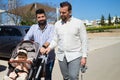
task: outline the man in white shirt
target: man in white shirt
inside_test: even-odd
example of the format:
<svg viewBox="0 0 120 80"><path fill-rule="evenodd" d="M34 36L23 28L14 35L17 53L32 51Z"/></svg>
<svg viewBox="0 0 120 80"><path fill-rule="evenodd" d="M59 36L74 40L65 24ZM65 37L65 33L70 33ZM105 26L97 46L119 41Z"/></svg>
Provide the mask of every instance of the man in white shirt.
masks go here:
<svg viewBox="0 0 120 80"><path fill-rule="evenodd" d="M58 51L56 52L60 67L63 77L64 80L79 80L79 76L80 66L84 66L86 64L87 54L87 34L86 29L82 21L76 18L75 18L71 15L72 7L70 3L68 2L64 2L60 3L60 15L61 19L55 23L55 31L54 38L47 49L46 50L47 53L52 49L56 47L56 46L58 47Z"/></svg>

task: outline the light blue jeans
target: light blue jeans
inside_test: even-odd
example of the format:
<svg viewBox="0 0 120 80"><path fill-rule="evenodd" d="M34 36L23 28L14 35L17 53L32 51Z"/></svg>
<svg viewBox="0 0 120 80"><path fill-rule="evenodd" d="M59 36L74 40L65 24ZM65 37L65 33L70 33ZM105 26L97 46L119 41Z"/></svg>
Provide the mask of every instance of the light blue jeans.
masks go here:
<svg viewBox="0 0 120 80"><path fill-rule="evenodd" d="M59 61L59 63L62 75L63 75L63 79L66 80L79 80L79 76L80 66L80 61L81 57L80 57L69 62L68 63L66 59L65 56L63 61Z"/></svg>

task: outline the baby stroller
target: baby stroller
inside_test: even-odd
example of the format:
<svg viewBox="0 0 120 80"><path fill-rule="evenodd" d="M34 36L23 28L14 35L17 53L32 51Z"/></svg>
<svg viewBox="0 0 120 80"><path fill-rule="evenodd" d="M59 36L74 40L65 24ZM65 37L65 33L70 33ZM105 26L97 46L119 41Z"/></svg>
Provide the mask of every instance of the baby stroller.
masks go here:
<svg viewBox="0 0 120 80"><path fill-rule="evenodd" d="M44 55L41 56L39 52L39 44L35 42L29 41L23 41L21 42L20 42L12 53L11 58L15 58L14 59L16 58L18 54L17 51L20 49L26 49L27 50L27 54L28 58L32 61L31 66L31 68L29 70L28 75L26 80L38 80L39 75L40 76L44 76L42 75L44 70L45 73L45 67L44 69L45 65L45 64L47 57ZM8 62L9 68L7 75L8 77L10 73L11 72L15 69L10 63L12 62Z"/></svg>

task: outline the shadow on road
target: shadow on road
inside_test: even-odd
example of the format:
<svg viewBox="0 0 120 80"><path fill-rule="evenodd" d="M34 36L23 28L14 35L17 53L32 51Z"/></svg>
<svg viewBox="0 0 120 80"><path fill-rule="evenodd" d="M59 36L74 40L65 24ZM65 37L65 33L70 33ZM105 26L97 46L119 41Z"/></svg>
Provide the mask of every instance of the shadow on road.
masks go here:
<svg viewBox="0 0 120 80"><path fill-rule="evenodd" d="M10 59L8 58L0 57L0 60L8 61Z"/></svg>
<svg viewBox="0 0 120 80"><path fill-rule="evenodd" d="M1 65L0 66L0 72L4 71L5 69L6 71L7 66Z"/></svg>
<svg viewBox="0 0 120 80"><path fill-rule="evenodd" d="M2 64L0 64L0 72L4 71L5 69L6 71L7 66L6 66ZM4 61L8 61L10 59L6 58L0 57L0 60Z"/></svg>

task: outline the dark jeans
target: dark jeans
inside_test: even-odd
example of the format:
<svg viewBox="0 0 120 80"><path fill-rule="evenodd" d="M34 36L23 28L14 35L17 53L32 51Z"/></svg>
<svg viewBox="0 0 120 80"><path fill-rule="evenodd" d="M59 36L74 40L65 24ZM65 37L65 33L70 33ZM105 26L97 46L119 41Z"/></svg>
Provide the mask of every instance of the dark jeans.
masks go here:
<svg viewBox="0 0 120 80"><path fill-rule="evenodd" d="M45 80L52 80L52 72L54 64L55 61L53 59L52 61L48 61L50 62L46 64L46 71ZM42 80L40 78L40 76L38 80Z"/></svg>

